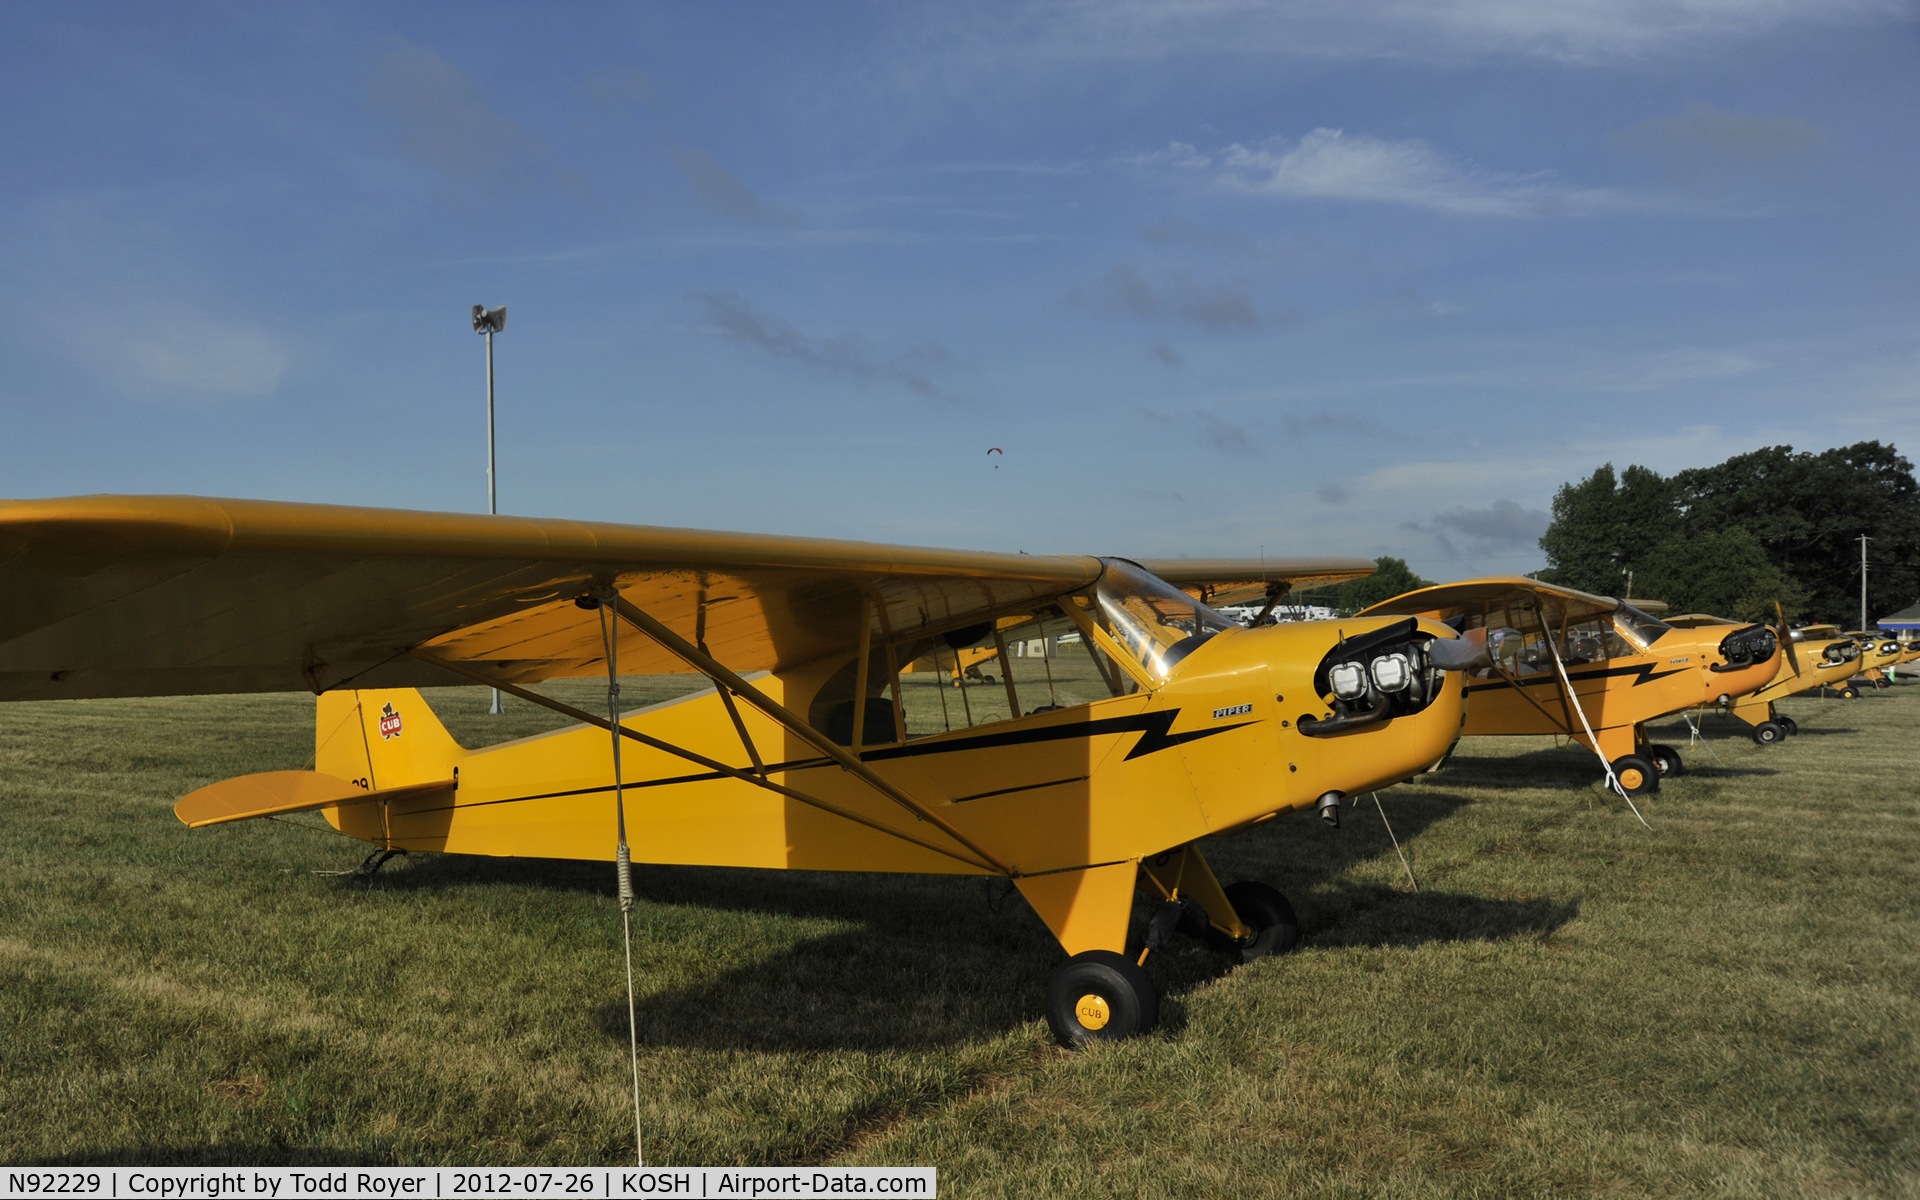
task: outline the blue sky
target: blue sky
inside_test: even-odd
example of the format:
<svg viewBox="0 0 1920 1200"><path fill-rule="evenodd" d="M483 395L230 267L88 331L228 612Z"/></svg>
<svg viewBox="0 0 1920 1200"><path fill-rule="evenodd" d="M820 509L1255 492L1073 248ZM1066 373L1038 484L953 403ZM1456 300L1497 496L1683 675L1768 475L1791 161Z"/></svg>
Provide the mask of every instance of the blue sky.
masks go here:
<svg viewBox="0 0 1920 1200"><path fill-rule="evenodd" d="M1392 0L1264 5L1217 2L1046 5L11 5L0 9L0 496L173 492L483 511L485 374L471 304L510 306L497 348L502 511L1032 552L1399 555L1436 580L1531 570L1554 488L1608 460L1675 470L1777 442L1813 450L1873 437L1908 445L1920 404L1920 26L1914 5L1876 0Z"/></svg>

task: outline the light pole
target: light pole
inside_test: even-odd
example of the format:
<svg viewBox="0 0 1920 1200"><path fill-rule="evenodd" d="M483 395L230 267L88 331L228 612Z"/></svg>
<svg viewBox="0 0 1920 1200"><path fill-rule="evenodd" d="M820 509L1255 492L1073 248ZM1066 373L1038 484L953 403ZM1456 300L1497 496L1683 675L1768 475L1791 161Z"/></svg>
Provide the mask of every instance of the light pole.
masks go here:
<svg viewBox="0 0 1920 1200"><path fill-rule="evenodd" d="M1863 632L1868 630L1867 620L1868 604L1867 606L1868 542L1872 539L1866 535L1860 535L1859 540L1861 544L1861 619L1860 628Z"/></svg>
<svg viewBox="0 0 1920 1200"><path fill-rule="evenodd" d="M493 343L493 335L503 330L506 322L507 312L505 305L491 309L477 303L472 308L472 325L475 332L486 337L487 391L487 476L489 515L497 515ZM488 715L502 715L504 711L499 690L493 688Z"/></svg>

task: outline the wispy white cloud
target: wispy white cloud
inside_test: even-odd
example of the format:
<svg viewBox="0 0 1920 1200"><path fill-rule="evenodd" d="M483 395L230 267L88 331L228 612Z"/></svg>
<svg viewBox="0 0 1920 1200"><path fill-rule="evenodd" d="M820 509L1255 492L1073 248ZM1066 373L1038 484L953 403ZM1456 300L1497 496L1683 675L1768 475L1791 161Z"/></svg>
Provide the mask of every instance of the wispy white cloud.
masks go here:
<svg viewBox="0 0 1920 1200"><path fill-rule="evenodd" d="M861 334L849 332L823 337L808 335L781 317L757 310L738 294L725 289L690 293L685 298L701 305L709 329L728 339L769 355L857 381L897 384L926 399L959 401L947 379L964 369L958 359L939 342L925 338L901 352L888 353Z"/></svg>
<svg viewBox="0 0 1920 1200"><path fill-rule="evenodd" d="M365 85L369 103L391 121L401 152L430 169L455 186L485 194L500 194L542 179L557 180L576 190L585 190L585 178L559 164L541 137L497 110L471 78L428 46L418 46L396 35L376 53Z"/></svg>
<svg viewBox="0 0 1920 1200"><path fill-rule="evenodd" d="M1187 153L1187 146L1159 160L1190 171L1204 171L1220 186L1255 195L1301 199L1393 204L1464 215L1515 218L1579 215L1653 206L1653 200L1614 190L1571 187L1552 181L1544 171L1521 175L1497 172L1459 162L1420 140L1389 140L1321 127L1296 140L1277 137L1251 146L1236 143L1209 154Z"/></svg>
<svg viewBox="0 0 1920 1200"><path fill-rule="evenodd" d="M1050 163L1044 162L1005 162L962 162L933 165L925 169L932 174L966 174L1048 176L1077 176L1086 174L1090 168L1083 162Z"/></svg>
<svg viewBox="0 0 1920 1200"><path fill-rule="evenodd" d="M1109 312L1150 319L1179 317L1215 331L1252 330L1263 322L1246 287L1234 282L1204 283L1177 269L1156 271L1151 278L1139 268L1124 263L1114 267L1088 290L1077 289L1066 297L1069 306L1098 308Z"/></svg>
<svg viewBox="0 0 1920 1200"><path fill-rule="evenodd" d="M176 403L220 402L261 398L273 393L292 362L286 340L258 326L179 302L157 302L116 306L86 305L46 313L46 326L55 344L109 387L130 399Z"/></svg>
<svg viewBox="0 0 1920 1200"><path fill-rule="evenodd" d="M1681 385L1737 377L1767 370L1773 364L1745 351L1688 347L1637 355L1609 365L1577 370L1568 374L1563 382L1599 391L1628 392L1666 391Z"/></svg>
<svg viewBox="0 0 1920 1200"><path fill-rule="evenodd" d="M1825 137L1820 127L1808 119L1789 116L1766 117L1723 110L1695 100L1676 115L1649 118L1609 136L1608 143L1613 149L1654 160L1668 175L1686 180L1717 169L1787 168L1808 160L1824 147Z"/></svg>
<svg viewBox="0 0 1920 1200"><path fill-rule="evenodd" d="M53 198L30 209L9 232L0 254L0 310L11 321L33 331L39 347L66 360L118 398L143 403L188 407L264 398L275 392L294 361L293 342L221 289L177 243L169 223L113 194Z"/></svg>
<svg viewBox="0 0 1920 1200"><path fill-rule="evenodd" d="M1525 507L1511 499L1501 498L1484 508L1458 507L1441 512L1426 521L1405 521L1402 527L1409 532L1430 536L1447 558L1480 557L1533 549L1552 519L1545 510Z"/></svg>
<svg viewBox="0 0 1920 1200"><path fill-rule="evenodd" d="M698 205L711 213L748 224L775 227L794 227L804 224L799 215L791 210L765 202L746 185L704 151L692 146L676 146L670 151L674 162L686 179Z"/></svg>
<svg viewBox="0 0 1920 1200"><path fill-rule="evenodd" d="M1367 0L1295 0L1279 5L1262 0L1081 0L1036 8L975 9L935 19L920 39L955 56L1043 62L1058 59L1154 59L1222 52L1352 59L1382 58L1449 62L1497 57L1529 58L1571 63L1609 62L1677 52L1701 43L1759 36L1787 29L1900 23L1911 19L1911 7L1902 0Z"/></svg>

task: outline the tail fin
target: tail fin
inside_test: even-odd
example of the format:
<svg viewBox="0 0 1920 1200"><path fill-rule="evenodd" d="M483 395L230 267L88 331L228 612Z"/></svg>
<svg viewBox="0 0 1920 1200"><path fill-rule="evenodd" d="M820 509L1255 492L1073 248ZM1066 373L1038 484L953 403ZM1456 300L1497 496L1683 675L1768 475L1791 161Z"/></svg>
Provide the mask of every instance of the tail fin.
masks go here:
<svg viewBox="0 0 1920 1200"><path fill-rule="evenodd" d="M323 692L317 704L315 771L353 781L367 789L383 789L448 779L467 752L455 742L417 690L411 689Z"/></svg>

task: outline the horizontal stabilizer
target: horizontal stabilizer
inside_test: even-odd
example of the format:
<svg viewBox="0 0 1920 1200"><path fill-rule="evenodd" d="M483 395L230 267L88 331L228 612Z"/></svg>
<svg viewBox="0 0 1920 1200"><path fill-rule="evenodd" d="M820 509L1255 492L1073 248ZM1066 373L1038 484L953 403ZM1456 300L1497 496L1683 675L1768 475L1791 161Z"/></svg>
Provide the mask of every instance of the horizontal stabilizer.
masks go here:
<svg viewBox="0 0 1920 1200"><path fill-rule="evenodd" d="M289 770L253 774L232 778L197 790L180 799L175 807L176 816L190 828L264 816L306 811L332 806L392 800L455 790L455 779L369 791L347 780L315 771Z"/></svg>

